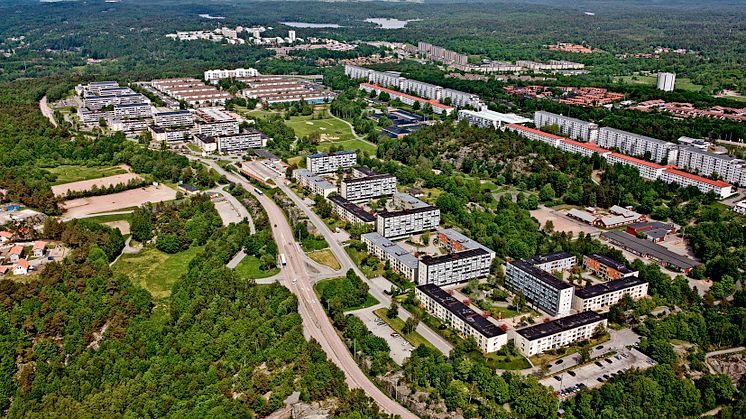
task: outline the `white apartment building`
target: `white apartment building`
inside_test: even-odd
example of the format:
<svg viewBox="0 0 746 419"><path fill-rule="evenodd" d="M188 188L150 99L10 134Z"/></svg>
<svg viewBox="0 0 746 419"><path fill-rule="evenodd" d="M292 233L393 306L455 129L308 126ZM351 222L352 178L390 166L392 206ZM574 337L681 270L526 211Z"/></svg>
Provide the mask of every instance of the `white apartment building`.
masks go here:
<svg viewBox="0 0 746 419"><path fill-rule="evenodd" d="M733 194L731 185L723 181L709 179L672 168L666 168L661 175L660 179L667 183L673 183L683 187L693 186L698 188L701 192L706 193L713 191L720 200Z"/></svg>
<svg viewBox="0 0 746 419"><path fill-rule="evenodd" d="M531 258L525 260L534 266L542 270L550 273L559 271L572 270L577 264L577 260L575 256L565 251L560 251L541 255L537 255Z"/></svg>
<svg viewBox="0 0 746 419"><path fill-rule="evenodd" d="M406 209L413 209L430 207L430 205L423 201L407 193L396 192L393 196L393 203L396 207Z"/></svg>
<svg viewBox="0 0 746 419"><path fill-rule="evenodd" d="M469 106L477 110L487 109L487 105L480 99L478 95L468 93L456 90L445 88L441 92L441 100L450 99L450 104L453 106L462 107Z"/></svg>
<svg viewBox="0 0 746 419"><path fill-rule="evenodd" d="M454 253L438 256L432 256L426 255L421 257L419 261L418 276L417 282L419 285L432 284L441 286L463 282L476 278L484 277L489 274L491 264L494 254L489 252L482 248L475 248Z"/></svg>
<svg viewBox="0 0 746 419"><path fill-rule="evenodd" d="M742 215L746 215L746 200L745 200L737 202L732 208L732 211Z"/></svg>
<svg viewBox="0 0 746 419"><path fill-rule="evenodd" d="M132 104L146 103L150 103L149 99L143 95L132 91L132 93L115 95L111 94L98 96L99 95L86 95L83 99L83 103L85 107L91 110L98 110L108 106Z"/></svg>
<svg viewBox="0 0 746 419"><path fill-rule="evenodd" d="M421 106L431 106L434 113L439 114L444 114L448 115L456 109L452 106L445 105L439 102L435 99L426 99L386 88L377 84L365 83L361 83L359 88L367 92L374 92L378 94L385 92L393 99L398 99L403 103L411 106L415 103L420 103Z"/></svg>
<svg viewBox="0 0 746 419"><path fill-rule="evenodd" d="M251 77L255 77L260 75L257 69L251 68L237 68L239 69L227 70L209 70L204 72L204 80L215 85L219 80L232 78Z"/></svg>
<svg viewBox="0 0 746 419"><path fill-rule="evenodd" d="M419 262L416 257L395 243L375 232L361 234L361 241L366 244L368 252L383 261L388 261L392 270L401 274L411 281L416 281L418 277L418 272Z"/></svg>
<svg viewBox="0 0 746 419"><path fill-rule="evenodd" d="M99 95L101 89L120 87L117 81L102 81L100 82L92 82L86 85L78 84L75 89L77 95L81 95L85 92L91 92L96 95Z"/></svg>
<svg viewBox="0 0 746 419"><path fill-rule="evenodd" d="M399 87L401 91L413 95L425 98L438 100L442 100L442 93L443 87L420 81L402 78Z"/></svg>
<svg viewBox="0 0 746 419"><path fill-rule="evenodd" d="M355 166L357 162L357 156L355 151L348 150L331 153L319 153L308 155L306 158L306 168L313 173L334 173L340 168L349 168Z"/></svg>
<svg viewBox="0 0 746 419"><path fill-rule="evenodd" d="M83 124L87 126L98 126L101 119L108 121L114 118L114 112L112 111L99 112L90 111L84 107L79 107L77 110L77 115Z"/></svg>
<svg viewBox="0 0 746 419"><path fill-rule="evenodd" d="M122 104L114 106L114 116L118 118L138 119L139 118L148 118L152 116L152 111L151 107L149 103L140 103L136 104Z"/></svg>
<svg viewBox="0 0 746 419"><path fill-rule="evenodd" d="M326 198L332 193L337 193L337 187L333 184L310 171L306 169L295 169L292 174L293 178L297 180L300 185L315 194L320 195Z"/></svg>
<svg viewBox="0 0 746 419"><path fill-rule="evenodd" d="M180 111L157 112L153 114L155 125L162 127L182 127L193 126L194 122L191 112L187 110L178 110Z"/></svg>
<svg viewBox="0 0 746 419"><path fill-rule="evenodd" d="M460 65L464 65L468 64L468 56L465 54L460 54L450 50L427 43L422 42L418 42L418 52L423 53L429 60L443 62L449 64Z"/></svg>
<svg viewBox="0 0 746 419"><path fill-rule="evenodd" d="M586 143L568 139L564 139L559 142L559 148L564 151L585 156L586 157L591 157L595 154L599 154L601 157L605 157L612 152L596 145L592 143Z"/></svg>
<svg viewBox="0 0 746 419"><path fill-rule="evenodd" d="M572 139L588 142L596 142L599 128L597 124L557 114L544 111L536 111L534 115L534 123L537 128L541 128L550 125L557 125L561 133Z"/></svg>
<svg viewBox="0 0 746 419"><path fill-rule="evenodd" d="M339 195L332 195L327 198L330 202L335 213L343 220L355 224L361 224L374 225L376 218L374 216L352 202Z"/></svg>
<svg viewBox="0 0 746 419"><path fill-rule="evenodd" d="M393 212L382 212L377 214L376 225L376 231L383 236L387 238L395 238L407 236L436 228L440 222L440 210L435 207L428 206L426 207L416 208Z"/></svg>
<svg viewBox="0 0 746 419"><path fill-rule="evenodd" d="M550 145L559 149L560 143L565 138L555 135L551 134L535 129L527 127L522 126L517 124L507 124L506 129L509 131L514 132L534 141L540 141Z"/></svg>
<svg viewBox="0 0 746 419"><path fill-rule="evenodd" d="M657 180L661 175L665 167L661 165L618 153L611 153L607 156L607 160L610 165L621 164L637 168L642 178L652 181Z"/></svg>
<svg viewBox="0 0 746 419"><path fill-rule="evenodd" d="M204 134L196 134L193 138L194 143L202 150L206 153L212 153L217 151L217 143L216 139L212 136Z"/></svg>
<svg viewBox="0 0 746 419"><path fill-rule="evenodd" d="M746 178L744 175L746 168L744 168L744 161L725 155L717 154L692 146L679 146L678 161L677 165L680 169L684 170L705 176L711 177L715 175L727 182L734 184L740 184L746 187Z"/></svg>
<svg viewBox="0 0 746 419"><path fill-rule="evenodd" d="M572 308L578 312L582 312L591 310L596 311L604 311L621 300L625 295L629 295L633 300L637 300L646 296L648 291L648 283L634 276L630 276L607 282L594 285L575 291Z"/></svg>
<svg viewBox="0 0 746 419"><path fill-rule="evenodd" d="M109 128L113 131L119 131L131 134L139 133L148 129L148 120L136 119L135 120L114 118L109 122Z"/></svg>
<svg viewBox="0 0 746 419"><path fill-rule="evenodd" d="M239 127L239 123L236 119L231 121L202 122L201 122L196 125L196 133L215 137L224 136L229 136L238 135L240 130Z"/></svg>
<svg viewBox="0 0 746 419"><path fill-rule="evenodd" d="M657 163L668 164L675 164L678 158L678 147L676 144L645 136L612 128L603 127L598 130L598 138L597 143L599 147L607 148L616 148L622 153L634 156L645 156L648 152L651 159Z"/></svg>
<svg viewBox="0 0 746 419"><path fill-rule="evenodd" d="M657 74L657 81L656 85L658 90L669 92L674 90L675 88L676 74L674 73L662 72Z"/></svg>
<svg viewBox="0 0 746 419"><path fill-rule="evenodd" d="M572 286L555 278L552 274L535 266L528 260L519 260L506 263L505 276L505 286L515 293L522 292L528 301L537 308L553 316L564 316L570 313L574 290Z"/></svg>
<svg viewBox="0 0 746 419"><path fill-rule="evenodd" d="M366 201L381 196L392 195L396 193L397 181L396 177L388 174L382 174L365 177L348 179L341 180L340 191L341 196L350 201Z"/></svg>
<svg viewBox="0 0 746 419"><path fill-rule="evenodd" d="M507 343L507 334L502 329L437 286L430 284L415 287L415 295L427 312L439 319L452 328L463 338L473 337L482 353L488 353L495 352Z"/></svg>
<svg viewBox="0 0 746 419"><path fill-rule="evenodd" d="M599 326L607 327L607 320L594 311L586 311L549 322L516 330L515 343L516 348L526 357L542 353L548 350L560 348L575 342L591 338Z"/></svg>
<svg viewBox="0 0 746 419"><path fill-rule="evenodd" d="M485 109L480 111L462 110L458 110L458 121L467 120L469 124L484 128L501 129L508 124L521 124L531 122L531 120L514 114L504 114Z"/></svg>
<svg viewBox="0 0 746 419"><path fill-rule="evenodd" d="M229 152L245 151L251 148L258 148L265 147L268 139L266 135L254 129L252 129L233 135L223 136L217 137L218 151L222 153Z"/></svg>
<svg viewBox="0 0 746 419"><path fill-rule="evenodd" d="M158 142L170 142L185 141L191 137L191 131L188 129L177 129L165 128L160 126L154 125L148 125L148 131L150 132L153 139Z"/></svg>
<svg viewBox="0 0 746 419"><path fill-rule="evenodd" d="M369 74L375 70L368 69L360 66L353 65L349 65L345 65L345 73L348 78L353 79L360 79L369 80Z"/></svg>

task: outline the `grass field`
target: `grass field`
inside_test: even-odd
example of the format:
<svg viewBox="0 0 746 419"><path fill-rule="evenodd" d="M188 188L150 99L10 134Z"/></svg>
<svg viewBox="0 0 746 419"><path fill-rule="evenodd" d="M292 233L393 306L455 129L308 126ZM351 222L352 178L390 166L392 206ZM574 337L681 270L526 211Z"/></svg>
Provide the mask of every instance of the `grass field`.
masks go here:
<svg viewBox="0 0 746 419"><path fill-rule="evenodd" d="M130 222L132 215L128 213L126 214L122 214L104 215L89 217L84 220L93 222L101 224L109 222L118 221L126 221Z"/></svg>
<svg viewBox="0 0 746 419"><path fill-rule="evenodd" d="M147 290L156 299L166 298L170 296L172 286L186 272L189 263L203 247L193 247L185 251L170 255L162 252L154 248L148 247L135 254L122 255L112 267L114 274L124 274L135 284Z"/></svg>
<svg viewBox="0 0 746 419"><path fill-rule="evenodd" d="M368 278L372 278L382 276L384 272L383 264L379 263L372 267L366 265L362 265L362 260L368 254L363 251L359 251L349 246L344 248L348 254L354 262Z"/></svg>
<svg viewBox="0 0 746 419"><path fill-rule="evenodd" d="M329 249L325 249L307 253L308 256L315 261L319 263L329 267L335 270L338 270L342 267L333 254Z"/></svg>
<svg viewBox="0 0 746 419"><path fill-rule="evenodd" d="M341 146L344 149L358 150L365 151L370 155L375 155L377 148L375 145L362 140L355 139L346 140L333 142L322 142L318 147L319 151L328 151L331 147L333 145Z"/></svg>
<svg viewBox="0 0 746 419"><path fill-rule="evenodd" d="M375 314L385 322L393 329L408 341L412 345L416 348L422 345L424 345L436 351L438 350L428 341L417 332L416 331L408 334L402 333L405 322L399 318L389 319L386 315L388 308L383 307L375 310Z"/></svg>
<svg viewBox="0 0 746 419"><path fill-rule="evenodd" d="M77 165L63 165L52 168L45 168L50 172L58 176L52 185L56 185L80 181L94 179L121 174L128 173L124 169L118 166L104 166L96 167Z"/></svg>
<svg viewBox="0 0 746 419"><path fill-rule="evenodd" d="M626 84L639 85L646 85L655 86L657 81L656 75L629 75L627 76L622 76L615 78L615 82L621 82ZM703 86L695 84L688 78L676 78L675 90L700 91Z"/></svg>
<svg viewBox="0 0 746 419"><path fill-rule="evenodd" d="M322 135L322 141L325 141L325 136L327 141L336 141L347 140L356 138L353 133L350 127L342 121L334 118L314 119L310 116L295 116L284 122L293 129L298 137L303 137L314 133L318 133Z"/></svg>
<svg viewBox="0 0 746 419"><path fill-rule="evenodd" d="M275 267L269 271L260 270L260 261L256 256L248 255L234 268L234 272L240 279L257 279L272 276L278 273L279 269Z"/></svg>
<svg viewBox="0 0 746 419"><path fill-rule="evenodd" d="M529 368L532 366L527 359L520 355L510 356L512 355L498 355L494 353L484 355L487 365L492 368L506 370L520 370Z"/></svg>

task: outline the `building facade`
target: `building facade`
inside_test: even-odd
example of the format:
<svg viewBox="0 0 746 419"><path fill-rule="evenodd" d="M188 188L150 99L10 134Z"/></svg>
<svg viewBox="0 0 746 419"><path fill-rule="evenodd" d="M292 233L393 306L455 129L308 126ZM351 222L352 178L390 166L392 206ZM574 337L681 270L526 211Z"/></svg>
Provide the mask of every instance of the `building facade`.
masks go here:
<svg viewBox="0 0 746 419"><path fill-rule="evenodd" d="M330 194L337 192L337 187L333 184L310 171L306 169L295 169L292 174L293 178L297 180L300 186L309 190L313 193L327 198Z"/></svg>
<svg viewBox="0 0 746 419"><path fill-rule="evenodd" d="M384 174L376 175L364 177L358 177L342 180L340 187L340 194L346 199L353 201L366 201L378 197L396 194L397 180L395 176Z"/></svg>
<svg viewBox="0 0 746 419"><path fill-rule="evenodd" d="M401 274L411 281L416 281L418 277L419 260L416 257L390 240L375 232L360 235L361 240L367 247L368 252L377 257L384 262L388 261L392 270Z"/></svg>
<svg viewBox="0 0 746 419"><path fill-rule="evenodd" d="M155 125L166 128L167 127L182 127L193 126L194 122L191 112L187 110L179 110L181 111L155 112L153 115Z"/></svg>
<svg viewBox="0 0 746 419"><path fill-rule="evenodd" d="M306 168L314 173L334 173L340 168L349 168L355 166L357 162L357 156L355 151L349 150L332 153L319 153L308 155L306 158Z"/></svg>
<svg viewBox="0 0 746 419"><path fill-rule="evenodd" d="M430 284L441 286L464 282L475 278L486 277L489 273L492 260L495 256L482 248L476 248L468 250L439 256L422 256L419 261L418 277L417 282L419 285Z"/></svg>
<svg viewBox="0 0 746 419"><path fill-rule="evenodd" d="M250 130L233 135L217 137L218 147L218 151L223 152L235 152L244 151L253 148L258 148L265 147L267 143L268 137L264 134L254 129L248 129Z"/></svg>
<svg viewBox="0 0 746 419"><path fill-rule="evenodd" d="M521 292L532 305L553 316L564 316L570 313L574 290L572 286L559 280L548 272L536 267L527 260L518 260L506 263L505 276L505 286L515 293Z"/></svg>
<svg viewBox="0 0 746 419"><path fill-rule="evenodd" d="M550 125L558 125L559 132L573 139L588 142L596 142L599 128L597 124L557 114L544 111L536 111L534 114L534 123L537 128L541 128Z"/></svg>
<svg viewBox="0 0 746 419"><path fill-rule="evenodd" d="M586 311L549 322L516 330L515 343L516 348L526 357L532 356L550 350L566 346L574 342L591 338L599 326L607 328L607 320L594 311Z"/></svg>
<svg viewBox="0 0 746 419"><path fill-rule="evenodd" d="M440 223L440 211L437 207L427 206L426 207L416 208L393 212L382 212L377 214L376 219L376 231L383 236L387 238L397 238L419 233L436 228Z"/></svg>
<svg viewBox="0 0 746 419"><path fill-rule="evenodd" d="M579 312L591 310L596 311L604 311L621 300L625 295L629 295L633 300L637 300L646 296L648 291L648 283L639 279L635 276L632 276L587 287L576 291L573 300L573 309Z"/></svg>
<svg viewBox="0 0 746 419"><path fill-rule="evenodd" d="M352 202L339 195L332 195L328 197L334 212L343 220L355 224L359 224L374 225L376 220L375 216L374 216Z"/></svg>
<svg viewBox="0 0 746 419"><path fill-rule="evenodd" d="M648 156L653 162L664 164L676 164L678 157L678 146L673 143L641 135L612 128L603 127L598 130L598 138L597 142L598 146L605 148L616 148L622 153L633 156L643 157Z"/></svg>
<svg viewBox="0 0 746 419"><path fill-rule="evenodd" d="M638 272L634 271L623 264L605 256L596 254L583 255L583 267L595 275L607 281L612 281L629 277L637 276Z"/></svg>

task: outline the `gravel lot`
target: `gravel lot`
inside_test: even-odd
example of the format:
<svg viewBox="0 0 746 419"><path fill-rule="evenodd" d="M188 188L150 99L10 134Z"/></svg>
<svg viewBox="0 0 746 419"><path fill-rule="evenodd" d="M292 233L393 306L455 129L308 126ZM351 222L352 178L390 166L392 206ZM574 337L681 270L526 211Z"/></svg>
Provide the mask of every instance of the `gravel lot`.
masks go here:
<svg viewBox="0 0 746 419"><path fill-rule="evenodd" d="M65 201L61 206L65 211L63 218L68 220L102 212L109 212L137 206L150 202L152 203L176 199L176 191L160 183L158 186L150 186L143 188L139 188L118 193L100 196L83 198Z"/></svg>
<svg viewBox="0 0 746 419"><path fill-rule="evenodd" d="M55 196L65 196L68 192L75 191L86 191L92 189L94 185L100 188L112 186L119 184L127 184L131 179L139 180L143 179L138 175L134 173L125 173L101 178L56 185L51 187L52 191Z"/></svg>

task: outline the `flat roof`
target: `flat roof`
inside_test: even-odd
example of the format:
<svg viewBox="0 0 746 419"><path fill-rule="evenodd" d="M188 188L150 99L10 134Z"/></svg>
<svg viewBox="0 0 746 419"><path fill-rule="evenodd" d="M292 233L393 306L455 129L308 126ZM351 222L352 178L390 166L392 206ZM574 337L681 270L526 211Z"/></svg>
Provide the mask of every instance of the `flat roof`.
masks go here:
<svg viewBox="0 0 746 419"><path fill-rule="evenodd" d="M574 258L574 255L566 251L560 251L556 252L548 253L546 254L533 256L532 258L524 259L524 260L533 264L537 264L551 262L570 258Z"/></svg>
<svg viewBox="0 0 746 419"><path fill-rule="evenodd" d="M518 130L532 133L543 136L547 138L558 140L562 140L565 138L559 136L541 131L537 129L531 128L516 124L507 124L507 126Z"/></svg>
<svg viewBox="0 0 746 419"><path fill-rule="evenodd" d="M714 180L695 175L684 171L678 170L672 167L670 167L663 170L666 172L683 177L691 179L695 181L708 184L717 187L724 188L732 186L726 182L718 180Z"/></svg>
<svg viewBox="0 0 746 419"><path fill-rule="evenodd" d="M546 111L540 110L542 111L536 111L535 114L541 114L550 116L555 118L559 118L564 120L582 124L587 125L596 125L595 123L567 116ZM551 59L550 62L552 61Z"/></svg>
<svg viewBox="0 0 746 419"><path fill-rule="evenodd" d="M332 203L340 206L351 213L357 218L364 222L373 222L377 219L373 215L343 197L339 195L335 195L327 197Z"/></svg>
<svg viewBox="0 0 746 419"><path fill-rule="evenodd" d="M609 155L632 163L643 165L647 166L653 169L661 169L665 167L661 165L633 157L623 154L613 152Z"/></svg>
<svg viewBox="0 0 746 419"><path fill-rule="evenodd" d="M420 208L429 207L430 205L419 199L407 193L396 192L393 197L402 201L407 204L412 206L415 208Z"/></svg>
<svg viewBox="0 0 746 419"><path fill-rule="evenodd" d="M134 103L132 104L118 104L113 106L116 108L128 108L133 107L150 106L150 104L148 103Z"/></svg>
<svg viewBox="0 0 746 419"><path fill-rule="evenodd" d="M437 256L433 256L427 255L421 257L420 262L426 265L430 266L475 257L489 254L489 252L482 248L473 248L475 249L464 250L464 251Z"/></svg>
<svg viewBox="0 0 746 419"><path fill-rule="evenodd" d="M428 99L422 98L397 91L383 87L379 85L368 83L362 83L359 85L380 90L394 95L399 96L405 97L416 101L428 103L435 107L441 108L446 110L450 110L455 109L454 107L442 104L434 99Z"/></svg>
<svg viewBox="0 0 746 419"><path fill-rule="evenodd" d="M336 185L335 185L323 178L315 174L307 169L300 168L293 171L293 175L297 174L308 179L314 183L318 186L323 189L336 189Z"/></svg>
<svg viewBox="0 0 746 419"><path fill-rule="evenodd" d="M180 110L176 111L156 112L153 114L156 116L168 116L183 115L187 114L191 115L191 112L188 110Z"/></svg>
<svg viewBox="0 0 746 419"><path fill-rule="evenodd" d="M376 174L368 176L358 178L354 178L342 179L342 183L350 184L359 183L363 183L385 179L395 178L395 176L388 174Z"/></svg>
<svg viewBox="0 0 746 419"><path fill-rule="evenodd" d="M572 286L564 282L559 280L551 274L541 269L536 267L530 262L523 260L518 260L507 263L514 266L522 271L527 273L554 289L561 290L572 288Z"/></svg>
<svg viewBox="0 0 746 419"><path fill-rule="evenodd" d="M562 141L569 144L575 145L579 147L594 151L600 154L609 152L609 150L600 147L592 143L587 143L576 141L571 139L563 138Z"/></svg>
<svg viewBox="0 0 746 419"><path fill-rule="evenodd" d="M494 253L494 251L485 246L478 242L453 229L438 229L438 233L445 235L449 240L458 242L466 249L481 248L490 253Z"/></svg>
<svg viewBox="0 0 746 419"><path fill-rule="evenodd" d="M606 266L610 267L624 274L628 274L634 272L623 263L621 263L606 256L601 255L597 254L586 255L591 258Z"/></svg>
<svg viewBox="0 0 746 419"><path fill-rule="evenodd" d="M361 235L361 239L365 238L376 246L382 249L386 253L390 255L406 266L412 269L418 268L419 264L419 260L413 255L392 241L375 232L372 232Z"/></svg>
<svg viewBox="0 0 746 419"><path fill-rule="evenodd" d="M632 235L622 231L608 231L601 233L601 236L624 247L631 249L635 252L655 258L667 264L673 265L681 269L689 269L699 265L699 263L687 257L670 251L664 247L648 240L638 238Z"/></svg>
<svg viewBox="0 0 746 419"><path fill-rule="evenodd" d="M506 334L503 330L446 292L436 285L430 284L426 284L417 287L421 292L434 300L452 313L485 337L490 338Z"/></svg>
<svg viewBox="0 0 746 419"><path fill-rule="evenodd" d="M433 206L428 206L409 209L398 211L386 211L378 213L377 215L382 218L392 218L412 214L432 211L433 210L437 210L437 208Z"/></svg>
<svg viewBox="0 0 746 419"><path fill-rule="evenodd" d="M345 155L349 154L353 154L357 153L353 150L341 150L343 151L339 151L332 153L324 153L324 152L312 154L307 156L309 158L319 158L331 156Z"/></svg>
<svg viewBox="0 0 746 419"><path fill-rule="evenodd" d="M359 166L352 169L356 171L357 171L369 177L378 174L374 172L374 171L367 167L363 166Z"/></svg>
<svg viewBox="0 0 746 419"><path fill-rule="evenodd" d="M640 285L646 283L646 282L634 276L630 276L607 282L598 284L575 291L575 296L584 299L591 298L608 293L618 291Z"/></svg>
<svg viewBox="0 0 746 419"><path fill-rule="evenodd" d="M603 320L604 318L594 311L587 311L561 318L549 322L527 327L515 331L528 340L532 341L566 331L590 324Z"/></svg>
<svg viewBox="0 0 746 419"><path fill-rule="evenodd" d="M460 110L459 113L475 116L510 124L518 124L531 122L531 119L526 118L515 114L510 114L500 113L486 109L480 111L464 110Z"/></svg>
<svg viewBox="0 0 746 419"><path fill-rule="evenodd" d="M676 146L676 144L672 143L662 140L635 133L622 130L614 128L606 127L602 127L598 130L600 131L604 130L620 134L634 137L636 138L661 144L668 144L672 146Z"/></svg>

